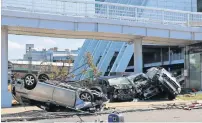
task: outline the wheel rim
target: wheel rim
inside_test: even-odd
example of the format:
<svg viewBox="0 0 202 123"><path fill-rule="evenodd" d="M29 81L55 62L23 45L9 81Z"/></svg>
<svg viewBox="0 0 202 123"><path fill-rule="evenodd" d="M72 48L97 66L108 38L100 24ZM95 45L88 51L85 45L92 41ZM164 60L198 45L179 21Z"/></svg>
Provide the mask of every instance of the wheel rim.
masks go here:
<svg viewBox="0 0 202 123"><path fill-rule="evenodd" d="M32 76L27 76L25 79L26 84L29 85L33 85L34 83L34 77Z"/></svg>
<svg viewBox="0 0 202 123"><path fill-rule="evenodd" d="M81 94L80 98L84 101L91 102L91 95L87 93L82 93L84 94Z"/></svg>

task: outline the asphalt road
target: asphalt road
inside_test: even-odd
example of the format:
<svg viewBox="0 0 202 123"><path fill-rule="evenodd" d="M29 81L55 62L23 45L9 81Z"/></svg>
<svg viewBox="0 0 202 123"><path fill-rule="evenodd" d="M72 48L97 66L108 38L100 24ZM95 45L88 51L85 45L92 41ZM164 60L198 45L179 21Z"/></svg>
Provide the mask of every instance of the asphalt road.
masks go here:
<svg viewBox="0 0 202 123"><path fill-rule="evenodd" d="M177 109L174 109L170 110L159 110L149 111L137 112L123 113L122 115L124 116L125 122L202 122L202 109L196 109L189 111L190 110ZM45 123L58 122L76 122L81 120L76 116L72 117L59 119L54 119L38 120L37 122ZM86 122L94 122L95 120L99 120L106 121L107 119L107 115L103 115L99 116L82 116L81 119Z"/></svg>

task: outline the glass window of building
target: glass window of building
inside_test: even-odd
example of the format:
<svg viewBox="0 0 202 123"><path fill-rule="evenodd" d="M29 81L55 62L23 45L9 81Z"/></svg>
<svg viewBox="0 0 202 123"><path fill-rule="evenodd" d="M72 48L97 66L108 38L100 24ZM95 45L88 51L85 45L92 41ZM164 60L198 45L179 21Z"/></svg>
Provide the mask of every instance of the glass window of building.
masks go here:
<svg viewBox="0 0 202 123"><path fill-rule="evenodd" d="M194 88L199 90L202 89L202 43L197 43L199 44L194 44L187 47L187 52L188 50L185 60L186 58L186 66L185 66L188 70L189 75L188 76L186 82L188 88Z"/></svg>
<svg viewBox="0 0 202 123"><path fill-rule="evenodd" d="M196 53L194 54L190 54L189 56L190 70L190 86L191 88L195 88L199 89L201 81L201 76L200 69L201 71L200 67L201 69L200 58L201 60L200 55L201 57L200 53Z"/></svg>
<svg viewBox="0 0 202 123"><path fill-rule="evenodd" d="M197 0L197 12L202 12L202 0Z"/></svg>

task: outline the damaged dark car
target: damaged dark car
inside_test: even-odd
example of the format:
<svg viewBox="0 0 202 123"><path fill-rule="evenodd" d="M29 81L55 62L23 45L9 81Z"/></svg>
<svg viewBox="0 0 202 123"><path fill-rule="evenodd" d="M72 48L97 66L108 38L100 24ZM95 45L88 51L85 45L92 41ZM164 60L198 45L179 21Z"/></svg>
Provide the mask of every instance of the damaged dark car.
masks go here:
<svg viewBox="0 0 202 123"><path fill-rule="evenodd" d="M112 101L128 101L133 100L135 94L135 90L133 85L134 84L130 82L127 78L124 77L110 78L105 77L107 78L102 77L104 78L99 78L98 81L104 81L105 84L106 82L106 87L102 87L104 88L102 89L107 88L107 92L106 90L107 95L111 102Z"/></svg>
<svg viewBox="0 0 202 123"><path fill-rule="evenodd" d="M105 77L99 77L91 81L90 80L86 80L77 82L69 83L70 84L73 86L83 87L88 88L91 90L95 90L97 91L105 94L111 102L116 101L129 101L133 100L135 94L135 90L132 82L127 79L128 78L122 77L116 77L108 76L110 77L103 76Z"/></svg>

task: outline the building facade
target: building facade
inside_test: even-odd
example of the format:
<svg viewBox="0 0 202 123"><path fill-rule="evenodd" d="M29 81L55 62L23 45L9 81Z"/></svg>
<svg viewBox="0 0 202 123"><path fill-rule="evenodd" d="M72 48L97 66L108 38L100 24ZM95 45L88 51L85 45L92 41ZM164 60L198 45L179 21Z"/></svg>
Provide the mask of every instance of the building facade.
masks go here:
<svg viewBox="0 0 202 123"><path fill-rule="evenodd" d="M35 44L26 44L26 52L23 57L24 62L25 61L29 61L29 59L30 57L32 61L40 61L55 62L64 61L73 63L78 54L79 50L80 49L75 50L71 50L67 49L63 51L59 51L57 47L51 48L47 50L46 49L42 49L42 51L35 50L34 45Z"/></svg>
<svg viewBox="0 0 202 123"><path fill-rule="evenodd" d="M123 42L104 41L86 40L83 45L77 58L74 64L73 70L76 69L75 74L76 75L78 75L73 79L77 80L82 79L84 79L88 76L78 74L85 70L89 69L89 65L84 65L87 59L83 56L85 56L88 51L92 56L93 58L93 63L97 66L98 70L102 73L103 76L108 76L112 74L110 73L129 72L134 72L134 49L133 45ZM172 72L178 72L180 75L183 71L184 65L184 48L182 47L172 46L158 46L144 45L142 49L143 59L143 71L145 71L149 68L155 66L161 66Z"/></svg>
<svg viewBox="0 0 202 123"><path fill-rule="evenodd" d="M201 7L201 0L95 0L97 1L108 2L117 3L133 5L143 6L159 8L169 9L178 10L189 11L196 12L202 10L200 9Z"/></svg>

